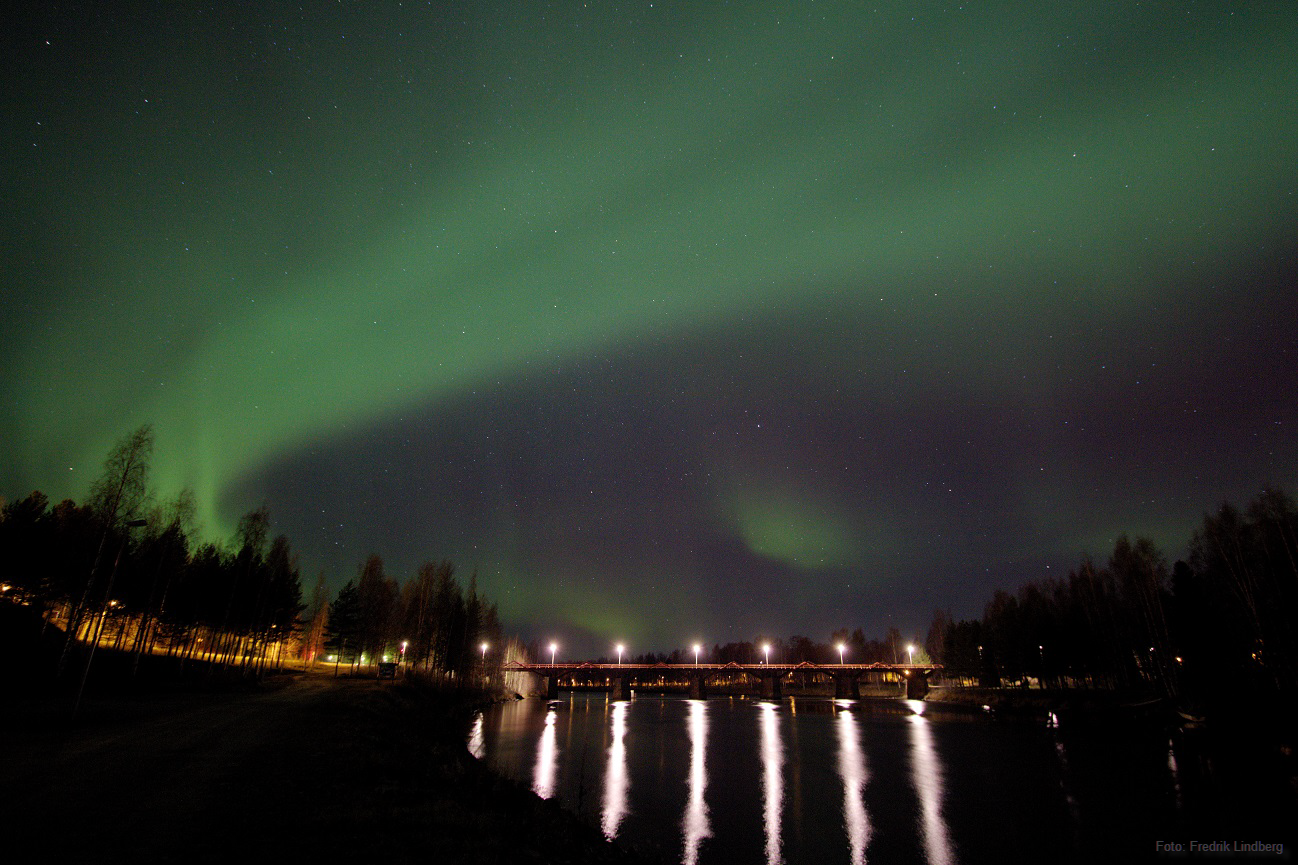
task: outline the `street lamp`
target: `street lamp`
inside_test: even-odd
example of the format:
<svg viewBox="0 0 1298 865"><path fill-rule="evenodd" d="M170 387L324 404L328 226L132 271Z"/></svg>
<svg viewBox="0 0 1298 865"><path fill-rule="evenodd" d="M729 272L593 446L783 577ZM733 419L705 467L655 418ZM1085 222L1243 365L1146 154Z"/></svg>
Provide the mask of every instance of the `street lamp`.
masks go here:
<svg viewBox="0 0 1298 865"><path fill-rule="evenodd" d="M489 646L488 642L483 642L480 646L481 651L482 655L482 659L485 665L485 656Z"/></svg>
<svg viewBox="0 0 1298 865"><path fill-rule="evenodd" d="M913 666L913 657L915 650L915 645L911 644L907 646L909 658L909 664Z"/></svg>
<svg viewBox="0 0 1298 865"><path fill-rule="evenodd" d="M699 657L701 650L701 645L696 643L693 647L695 658L695 666L697 667L699 664Z"/></svg>
<svg viewBox="0 0 1298 865"><path fill-rule="evenodd" d="M765 657L765 664L769 666L769 662L770 644L765 642L762 647L763 652Z"/></svg>
<svg viewBox="0 0 1298 865"><path fill-rule="evenodd" d="M840 656L840 665L844 665L844 656L846 645L840 642L836 647Z"/></svg>
<svg viewBox="0 0 1298 865"><path fill-rule="evenodd" d="M403 640L400 647L400 661L404 663L408 646L408 641Z"/></svg>
<svg viewBox="0 0 1298 865"><path fill-rule="evenodd" d="M620 643L616 645L616 650L618 654L618 665L621 666L622 664L622 656L625 649L623 644Z"/></svg>
<svg viewBox="0 0 1298 865"><path fill-rule="evenodd" d="M549 646L551 652L552 658L551 665L554 666L555 664L555 655L557 651L557 643L551 642Z"/></svg>

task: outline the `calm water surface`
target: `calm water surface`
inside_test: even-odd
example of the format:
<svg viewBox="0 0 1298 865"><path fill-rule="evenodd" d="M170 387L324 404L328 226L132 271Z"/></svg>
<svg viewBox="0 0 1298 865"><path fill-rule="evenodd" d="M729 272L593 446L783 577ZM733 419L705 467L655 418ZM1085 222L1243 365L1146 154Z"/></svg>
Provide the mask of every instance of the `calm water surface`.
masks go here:
<svg viewBox="0 0 1298 865"><path fill-rule="evenodd" d="M698 700L651 696L616 702L601 694L576 694L557 701L528 700L495 706L474 718L469 749L495 769L529 784L543 798L554 797L624 844L667 861L698 865L713 863L924 863L1122 861L1153 859L1154 840L1204 838L1225 831L1248 840L1281 840L1277 832L1293 814L1279 777L1271 787L1251 771L1233 774L1193 745L1156 733L1068 731L1042 724L1000 723L983 716L951 712L919 701L794 699L771 702L726 697Z"/></svg>

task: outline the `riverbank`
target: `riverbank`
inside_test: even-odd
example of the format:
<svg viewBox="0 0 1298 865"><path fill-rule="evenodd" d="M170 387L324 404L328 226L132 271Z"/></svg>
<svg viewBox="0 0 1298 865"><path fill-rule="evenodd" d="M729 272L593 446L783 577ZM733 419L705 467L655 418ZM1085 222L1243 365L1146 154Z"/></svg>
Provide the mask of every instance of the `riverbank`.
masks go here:
<svg viewBox="0 0 1298 865"><path fill-rule="evenodd" d="M1146 698L1125 696L1109 691L966 687L949 687L934 685L924 699L929 702L981 708L997 716L1045 719L1052 713L1078 721L1123 721L1146 715L1158 706L1158 702Z"/></svg>
<svg viewBox="0 0 1298 865"><path fill-rule="evenodd" d="M185 693L112 698L100 694L87 702L75 726L42 723L41 715L57 716L67 696L27 699L23 715L6 718L0 785L14 801L0 818L10 849L45 849L59 861L206 862L267 862L301 858L320 863L453 861L459 863L622 863L643 861L604 839L598 830L516 783L493 774L469 754L465 746L472 702L480 696L370 679L334 678L323 673L282 676L250 693Z"/></svg>

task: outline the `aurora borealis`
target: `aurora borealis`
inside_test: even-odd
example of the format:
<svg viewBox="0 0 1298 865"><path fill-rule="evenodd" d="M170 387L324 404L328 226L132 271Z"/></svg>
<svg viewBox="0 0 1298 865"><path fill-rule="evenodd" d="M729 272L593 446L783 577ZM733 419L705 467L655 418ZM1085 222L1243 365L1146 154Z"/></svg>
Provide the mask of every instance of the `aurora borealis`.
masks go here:
<svg viewBox="0 0 1298 865"><path fill-rule="evenodd" d="M1204 511L1272 484L1298 489L1298 194L1298 10L1290 3L655 3L70 4L27 10L3 54L5 125L0 496L82 497L113 441L145 421L156 425L155 483L161 496L192 486L209 536L227 536L241 513L264 502L311 576L323 569L336 589L371 551L403 580L425 559L450 558L499 603L506 626L598 651L617 638L640 650L850 627L923 629L935 606L974 616L991 590L1066 571L1085 552L1105 556L1119 532L1151 536L1174 559Z"/></svg>

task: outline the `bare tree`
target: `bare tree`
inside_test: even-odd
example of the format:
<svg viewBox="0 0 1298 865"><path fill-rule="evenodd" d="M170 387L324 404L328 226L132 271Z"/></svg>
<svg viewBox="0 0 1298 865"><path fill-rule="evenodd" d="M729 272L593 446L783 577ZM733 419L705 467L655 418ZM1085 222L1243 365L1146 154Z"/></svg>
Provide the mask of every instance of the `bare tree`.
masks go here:
<svg viewBox="0 0 1298 865"><path fill-rule="evenodd" d="M99 576L109 535L117 533L125 523L135 518L147 501L149 472L154 442L153 426L145 424L123 438L112 449L105 461L103 471L90 489L90 504L101 527L99 546L81 596L69 615L67 633L57 672L60 676L66 666L73 645L81 628Z"/></svg>

